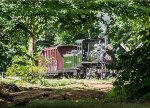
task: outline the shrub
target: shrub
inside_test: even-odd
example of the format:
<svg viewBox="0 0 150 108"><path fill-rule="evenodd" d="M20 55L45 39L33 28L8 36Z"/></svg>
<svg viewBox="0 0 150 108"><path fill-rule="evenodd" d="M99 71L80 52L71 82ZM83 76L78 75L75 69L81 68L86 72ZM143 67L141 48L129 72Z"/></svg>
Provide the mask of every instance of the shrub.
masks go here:
<svg viewBox="0 0 150 108"><path fill-rule="evenodd" d="M113 95L116 97L123 97L132 99L134 98L138 99L144 96L148 96L150 95L146 95L150 93L150 66L149 68L150 64L150 45L149 43L145 43L142 48L135 49L129 52L122 54L119 55L119 59L120 59L117 63L117 65L121 67L122 73L121 71L119 78L118 76L116 80L114 83Z"/></svg>
<svg viewBox="0 0 150 108"><path fill-rule="evenodd" d="M40 73L39 75L39 71L38 73L40 67L36 66L33 62L32 64L33 64L32 66L30 62L31 62L29 57L25 56L14 56L12 60L12 62L11 66L7 68L6 75L7 76L16 76L20 77L23 81L31 82L32 83L36 83L37 80L41 78Z"/></svg>

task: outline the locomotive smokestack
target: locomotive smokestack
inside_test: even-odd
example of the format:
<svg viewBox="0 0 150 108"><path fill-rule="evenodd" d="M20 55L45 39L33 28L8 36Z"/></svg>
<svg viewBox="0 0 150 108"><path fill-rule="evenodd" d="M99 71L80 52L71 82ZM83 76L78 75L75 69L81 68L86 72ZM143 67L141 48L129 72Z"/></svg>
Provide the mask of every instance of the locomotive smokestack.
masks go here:
<svg viewBox="0 0 150 108"><path fill-rule="evenodd" d="M105 49L107 47L108 43L108 35L106 35L104 36L105 42Z"/></svg>

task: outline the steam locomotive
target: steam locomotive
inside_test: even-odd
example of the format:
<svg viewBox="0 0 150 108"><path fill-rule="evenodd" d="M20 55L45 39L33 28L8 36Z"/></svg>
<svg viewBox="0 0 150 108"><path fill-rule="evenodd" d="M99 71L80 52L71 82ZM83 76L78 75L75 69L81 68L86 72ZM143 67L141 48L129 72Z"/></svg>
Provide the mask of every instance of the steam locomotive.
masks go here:
<svg viewBox="0 0 150 108"><path fill-rule="evenodd" d="M49 76L63 76L68 77L75 76L78 78L86 78L88 79L92 77L103 78L105 78L110 72L106 67L107 64L110 64L114 62L113 52L112 54L112 52L113 48L111 44L108 44L108 36L103 36L96 39L84 39L76 40L76 45L64 45L54 46L47 48L39 53L39 66L41 67L45 66L46 68L46 74Z"/></svg>

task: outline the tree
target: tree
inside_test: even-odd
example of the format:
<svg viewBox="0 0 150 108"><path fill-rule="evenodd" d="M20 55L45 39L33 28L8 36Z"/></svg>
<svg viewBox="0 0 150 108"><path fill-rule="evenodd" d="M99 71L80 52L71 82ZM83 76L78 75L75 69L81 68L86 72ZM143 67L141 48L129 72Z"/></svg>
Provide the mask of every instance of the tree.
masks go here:
<svg viewBox="0 0 150 108"><path fill-rule="evenodd" d="M148 20L150 15L150 10L148 7L150 3L146 1L123 1L118 4L118 9L113 11L114 13L114 25L112 28L112 32L111 32L114 36L113 38L115 46L119 46L122 42L126 44L129 48L131 50L127 52L125 51L117 51L116 54L118 55L118 59L116 63L115 62L116 67L115 68L122 70L119 77L116 80L114 84L114 90L115 96L120 96L124 98L139 98L148 96L150 88L149 84L150 80L149 63L149 49L150 43L149 38L150 34L149 29L150 31L150 25L149 27L150 20Z"/></svg>
<svg viewBox="0 0 150 108"><path fill-rule="evenodd" d="M18 52L22 50L21 47L29 48L28 49L28 53L32 58L35 48L37 42L41 48L40 42L44 43L47 38L51 39L49 40L50 44L46 45L47 46L54 43L55 39L57 39L56 36L60 38L63 37L67 37L64 35L68 34L68 40L70 36L76 36L76 35L85 33L94 21L95 16L94 12L91 12L91 10L87 8L87 2L83 1L79 2L80 1L58 1L54 0L48 1L27 1L29 0L21 1L22 0L15 1L11 1L3 0L0 5L1 6L1 10L0 10L2 14L0 16L2 23L2 30L5 32L2 34L6 34L8 38L8 43L3 42L7 47L9 43L10 45L14 47L14 49L13 53ZM21 50L15 50L19 48ZM70 43L69 39L68 42L66 43ZM63 42L61 43L65 43L67 42ZM79 33L76 32L81 32ZM73 43L74 39L72 42ZM19 52L22 53L24 52Z"/></svg>

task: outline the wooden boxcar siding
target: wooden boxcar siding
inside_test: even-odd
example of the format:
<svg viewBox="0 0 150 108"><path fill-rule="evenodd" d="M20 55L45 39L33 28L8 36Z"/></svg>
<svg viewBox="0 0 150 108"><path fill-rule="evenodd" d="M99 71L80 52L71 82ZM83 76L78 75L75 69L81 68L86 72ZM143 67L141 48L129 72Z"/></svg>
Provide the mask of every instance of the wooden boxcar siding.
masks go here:
<svg viewBox="0 0 150 108"><path fill-rule="evenodd" d="M49 54L49 49L48 49L46 50L45 51L45 56L46 62L47 72L47 74L50 70L49 71L50 67Z"/></svg>
<svg viewBox="0 0 150 108"><path fill-rule="evenodd" d="M65 46L58 46L47 48L43 51L40 52L39 57L40 58L42 59L40 60L41 59L38 60L42 62L38 64L40 65L39 66L45 65L47 68L47 73L52 75L53 74L57 74L58 70L63 70L64 68L64 63L63 54L67 54L71 52L73 50L77 49L77 46L70 46L72 45L68 46L67 45ZM45 59L45 61L42 60L43 56Z"/></svg>
<svg viewBox="0 0 150 108"><path fill-rule="evenodd" d="M49 69L48 73L52 73L50 74L55 73L56 73L57 67L57 49L56 48L52 48L48 51L50 51L49 54L49 58L50 64L48 68L49 68Z"/></svg>

